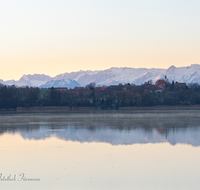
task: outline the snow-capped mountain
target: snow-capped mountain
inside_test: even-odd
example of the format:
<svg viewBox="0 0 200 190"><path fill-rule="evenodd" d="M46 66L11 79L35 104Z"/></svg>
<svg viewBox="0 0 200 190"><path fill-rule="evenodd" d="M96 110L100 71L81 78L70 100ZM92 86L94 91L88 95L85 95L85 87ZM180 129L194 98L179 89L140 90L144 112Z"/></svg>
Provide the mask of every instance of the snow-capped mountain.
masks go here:
<svg viewBox="0 0 200 190"><path fill-rule="evenodd" d="M199 83L200 85L200 65L196 64L192 64L191 66L185 67L178 67L172 66L167 69L165 74L169 80L170 81L175 81L189 83Z"/></svg>
<svg viewBox="0 0 200 190"><path fill-rule="evenodd" d="M12 80L4 81L0 81L0 83L7 85L25 86L30 86L37 87L45 83L50 80L51 80L51 77L47 75L41 74L35 74L33 75L23 75L18 81Z"/></svg>
<svg viewBox="0 0 200 190"><path fill-rule="evenodd" d="M49 81L39 87L41 88L45 88L58 87L66 87L70 89L73 89L75 87L81 87L81 86L77 81L69 79L64 79L60 80L53 80Z"/></svg>
<svg viewBox="0 0 200 190"><path fill-rule="evenodd" d="M135 69L137 68L111 68L106 70L98 71L81 71L61 74L56 76L55 79L60 79L69 78L77 81L82 85L80 86L84 86L92 82L94 82L98 85L116 85L120 83L124 84L125 83L133 83L137 85L139 85L147 81L152 80L154 83L161 78L162 78L166 75L169 81L181 82L190 83L199 83L200 85L200 65L196 64L192 64L191 66L185 67L178 67L172 66L167 69L156 69L152 68L152 69L141 68Z"/></svg>
<svg viewBox="0 0 200 190"><path fill-rule="evenodd" d="M141 68L129 68L125 67L121 68L116 68L116 67L105 70L95 71L80 71L60 74L54 77L51 77L47 75L33 74L35 75L23 75L18 81L12 80L6 81L0 80L0 83L7 85L26 86L34 86L38 87L45 84L45 83L50 82L48 85L52 85L54 83L57 85L63 85L58 87L65 86L66 81L61 81L59 80L69 79L73 80L80 84L81 86L85 86L90 83L94 82L98 85L116 85L120 83L124 84L125 83L133 83L139 85L147 81L151 80L155 83L158 79L162 78L166 75L169 81L181 82L190 83L200 83L200 65L196 64L192 64L191 66L183 67L178 67L172 66L167 69L159 69L151 68L153 69Z"/></svg>
<svg viewBox="0 0 200 190"><path fill-rule="evenodd" d="M154 79L160 75L164 75L166 71L166 69L155 69L137 68L139 69L133 68L129 68L123 67L125 68L111 68L106 70L98 71L81 71L61 74L56 76L55 79L60 79L69 78L73 80L75 80L81 84L81 86L84 86L92 82L94 82L98 85L116 85L120 83L124 84L125 83L133 83L138 85L143 83L151 79Z"/></svg>

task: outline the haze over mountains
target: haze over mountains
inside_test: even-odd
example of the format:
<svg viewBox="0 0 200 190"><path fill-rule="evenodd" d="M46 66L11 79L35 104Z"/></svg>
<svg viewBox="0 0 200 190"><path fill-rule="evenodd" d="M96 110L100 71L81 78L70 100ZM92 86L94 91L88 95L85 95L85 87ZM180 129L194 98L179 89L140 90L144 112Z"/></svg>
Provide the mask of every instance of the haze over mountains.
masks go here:
<svg viewBox="0 0 200 190"><path fill-rule="evenodd" d="M149 69L145 68L130 68L124 67L118 68L116 67L105 70L95 71L80 71L60 74L54 77L51 77L47 75L41 74L27 75L23 75L18 81L12 80L6 81L0 80L0 83L7 85L26 86L31 86L47 88L52 86L55 87L64 87L73 88L77 86L85 86L90 83L94 82L98 85L116 85L120 83L124 84L127 83L133 83L139 85L147 81L151 80L155 82L159 79L164 77L166 75L169 81L175 81L189 83L200 83L200 65L196 64L192 64L191 66L183 67L178 67L172 66L167 69L157 69L153 68Z"/></svg>

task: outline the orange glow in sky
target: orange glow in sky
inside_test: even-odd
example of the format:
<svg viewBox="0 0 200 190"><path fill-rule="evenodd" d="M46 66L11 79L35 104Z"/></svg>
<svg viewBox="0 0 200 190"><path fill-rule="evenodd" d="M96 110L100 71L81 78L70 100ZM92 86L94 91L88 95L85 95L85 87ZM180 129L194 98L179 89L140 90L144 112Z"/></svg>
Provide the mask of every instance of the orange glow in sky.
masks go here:
<svg viewBox="0 0 200 190"><path fill-rule="evenodd" d="M35 74L33 73L46 74L52 76L62 73L83 70L100 70L107 69L111 67L133 67L137 68L141 67L152 68L167 68L173 65L178 66L187 66L195 63L200 64L200 31L199 22L200 14L199 9L200 5L200 1L174 0L163 1L157 0L150 1L146 0L137 1L135 0L129 0L119 1L113 0L91 1L93 0L83 1L79 0L73 1L65 1L61 0L55 1L40 0L30 1L20 0L16 1L13 0L1 2L0 11L1 35L0 33L0 79L18 79L24 74Z"/></svg>

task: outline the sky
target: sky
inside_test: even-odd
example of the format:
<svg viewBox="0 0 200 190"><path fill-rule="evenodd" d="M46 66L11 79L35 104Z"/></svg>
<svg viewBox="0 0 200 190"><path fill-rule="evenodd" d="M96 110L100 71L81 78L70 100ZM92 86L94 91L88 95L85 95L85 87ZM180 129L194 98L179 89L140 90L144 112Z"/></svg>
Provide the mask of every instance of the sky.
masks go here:
<svg viewBox="0 0 200 190"><path fill-rule="evenodd" d="M6 80L13 79L17 80L24 74L46 74L52 76L62 73L83 70L99 70L108 69L112 67L130 67L137 68L141 67L152 68L167 68L173 65L178 67L183 66L188 66L195 63L200 65L200 0L105 0L23 0L0 0L0 79Z"/></svg>

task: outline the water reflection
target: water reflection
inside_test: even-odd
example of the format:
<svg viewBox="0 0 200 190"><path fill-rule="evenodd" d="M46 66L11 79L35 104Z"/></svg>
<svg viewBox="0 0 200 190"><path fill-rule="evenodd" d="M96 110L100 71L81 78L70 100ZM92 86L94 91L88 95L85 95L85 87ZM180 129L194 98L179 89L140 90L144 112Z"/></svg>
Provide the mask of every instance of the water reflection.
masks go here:
<svg viewBox="0 0 200 190"><path fill-rule="evenodd" d="M200 146L200 124L199 111L181 111L164 111L160 112L154 111L148 111L118 112L75 113L61 114L26 114L8 115L0 116L0 134L9 133L14 134L18 133L25 139L35 139L33 140L45 139L54 136L67 141L90 142L103 142L115 145L127 145L136 144L155 143L168 142L173 145L178 143L189 144L193 146Z"/></svg>
<svg viewBox="0 0 200 190"><path fill-rule="evenodd" d="M134 112L111 112L52 114L26 114L4 115L0 115L0 169L0 185L1 189L12 189L21 190L25 189L36 190L53 190L57 189L62 190L68 189L85 190L119 190L123 189L130 190L134 189L141 190L169 190L198 190L200 184L199 180L200 160L200 147L191 147L200 145L200 126L199 111L180 111L182 112L171 111L155 112L149 111L141 112L136 111ZM1 172L3 176L19 176L22 172L29 178L37 178L42 179L38 182L22 182L16 181L11 182L1 180ZM185 143L174 146L173 145L177 143ZM130 145L125 147L123 144Z"/></svg>

